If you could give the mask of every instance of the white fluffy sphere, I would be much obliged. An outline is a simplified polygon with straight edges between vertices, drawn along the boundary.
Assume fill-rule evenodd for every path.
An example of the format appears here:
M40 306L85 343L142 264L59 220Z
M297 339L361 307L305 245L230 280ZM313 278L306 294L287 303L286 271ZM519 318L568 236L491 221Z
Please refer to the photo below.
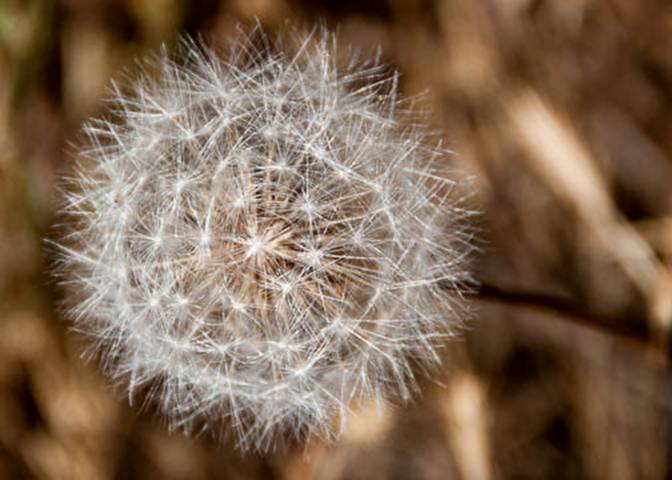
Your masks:
M332 37L324 33L305 36L291 54L256 48L248 36L234 39L227 61L195 42L184 42L178 62L165 54L149 63L160 75L143 74L125 95L116 90L116 118L93 120L85 128L91 142L68 188L64 213L69 220L68 233L59 243L72 302L70 313L78 328L90 336L108 374L127 386L130 398L141 386L177 428L232 426L241 449L268 450L279 437L317 435L332 439L342 430L351 404L366 399L409 399L416 369L434 366L439 362L437 350L460 324L458 294L467 277L463 264L470 242L460 223L467 213L451 200L455 184L445 177L446 153L423 126L407 123L396 93L396 78L376 62L349 61L341 70L337 65Z

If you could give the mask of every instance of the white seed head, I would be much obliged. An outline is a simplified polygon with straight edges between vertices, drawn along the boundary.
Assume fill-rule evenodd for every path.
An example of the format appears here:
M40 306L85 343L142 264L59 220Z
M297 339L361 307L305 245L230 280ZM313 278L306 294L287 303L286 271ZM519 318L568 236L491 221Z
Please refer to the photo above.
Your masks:
M149 63L160 75L143 74L126 94L115 88L116 118L92 120L85 128L91 143L71 181L63 214L70 220L67 235L59 241L65 274L73 302L70 313L78 328L96 339L93 344L109 374L128 387L129 399L141 388L164 411L172 426L188 430L230 424L242 449L272 449L280 438L305 438L313 433L332 440L343 430L350 405L361 400L407 400L415 387L414 372L439 364L438 349L459 325L459 294L467 276L463 267L469 239L461 225L465 212L451 200L455 184L443 175L446 153L424 127L406 122L402 102L397 98L397 78L376 62L364 63L349 54L347 66L338 68L332 36L323 33L303 36L293 54L257 47L248 35L236 39L226 60L196 42L184 41L177 61L164 54Z

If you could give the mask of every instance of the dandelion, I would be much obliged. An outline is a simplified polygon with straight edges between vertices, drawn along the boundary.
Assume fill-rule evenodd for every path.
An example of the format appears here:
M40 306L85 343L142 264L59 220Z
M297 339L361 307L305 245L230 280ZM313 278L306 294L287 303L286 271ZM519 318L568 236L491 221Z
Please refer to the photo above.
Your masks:
M241 449L266 451L284 439L337 438L347 424L348 410L359 401L407 401L416 389L415 375L440 363L439 349L460 325L460 293L468 277L464 265L470 242L461 222L467 214L453 199L456 184L445 176L445 151L427 128L408 121L404 101L397 98L397 78L377 61L365 62L350 53L346 67L339 68L333 37L323 33L304 36L290 54L268 46L268 37L260 34L265 45L258 47L250 35L237 37L226 60L196 41L184 41L177 60L165 53L149 63L160 75L142 74L127 94L114 86L114 118L92 120L83 128L90 139L75 174L69 180L63 212L68 221L60 246L63 276L73 302L68 311L77 328L93 338L92 345L108 374L126 387L131 400L140 389L164 412L172 427L186 430L231 428Z

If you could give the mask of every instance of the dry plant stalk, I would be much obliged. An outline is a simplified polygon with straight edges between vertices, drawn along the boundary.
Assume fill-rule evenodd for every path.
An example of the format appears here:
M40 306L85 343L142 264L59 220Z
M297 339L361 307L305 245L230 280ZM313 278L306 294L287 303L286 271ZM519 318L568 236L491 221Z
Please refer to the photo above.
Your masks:
M63 213L72 221L60 243L63 276L73 300L69 313L79 330L94 338L93 350L101 354L106 372L128 388L129 399L142 387L168 417L172 427L190 430L231 425L241 450L273 449L282 438L304 439L313 433L332 440L345 428L349 406L360 400L408 400L416 386L413 372L440 364L438 350L460 325L460 294L469 278L463 265L471 247L462 219L471 214L454 201L455 183L446 177L446 151L427 128L409 121L407 102L397 99L397 78L377 61L363 62L352 52L344 69L337 68L334 37L322 32L301 36L297 48L271 47L269 38L258 30L234 39L226 61L196 41L183 41L176 61L165 52L149 64L161 72L158 80L147 73L135 81L130 95L115 87L116 119L93 119L85 128L91 143L69 185ZM261 49L252 39L260 36Z

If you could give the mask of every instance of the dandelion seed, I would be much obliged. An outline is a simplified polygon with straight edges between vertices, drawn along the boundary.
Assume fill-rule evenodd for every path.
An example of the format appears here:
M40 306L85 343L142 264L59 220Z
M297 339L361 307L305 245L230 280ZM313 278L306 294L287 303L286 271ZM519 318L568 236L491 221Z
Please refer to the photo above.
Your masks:
M438 350L460 324L460 289L469 278L463 265L470 239L462 226L467 212L452 201L455 182L447 179L439 160L447 155L425 127L406 122L404 101L397 99L397 79L376 63L349 61L347 69L339 70L333 37L324 33L299 37L299 48L258 50L250 36L236 39L226 60L193 41L184 41L178 62L164 54L152 64L161 72L158 79L146 76L136 81L130 94L114 93L119 121L92 120L85 129L92 145L81 154L88 159L72 180L64 214L73 220L61 242L62 272L71 288L72 319L94 339L108 374L128 387L129 399L143 386L172 424L186 430L232 426L241 449L269 450L283 437L335 439L344 429L350 405L361 400L405 401L415 387L411 364L427 369L438 364Z

